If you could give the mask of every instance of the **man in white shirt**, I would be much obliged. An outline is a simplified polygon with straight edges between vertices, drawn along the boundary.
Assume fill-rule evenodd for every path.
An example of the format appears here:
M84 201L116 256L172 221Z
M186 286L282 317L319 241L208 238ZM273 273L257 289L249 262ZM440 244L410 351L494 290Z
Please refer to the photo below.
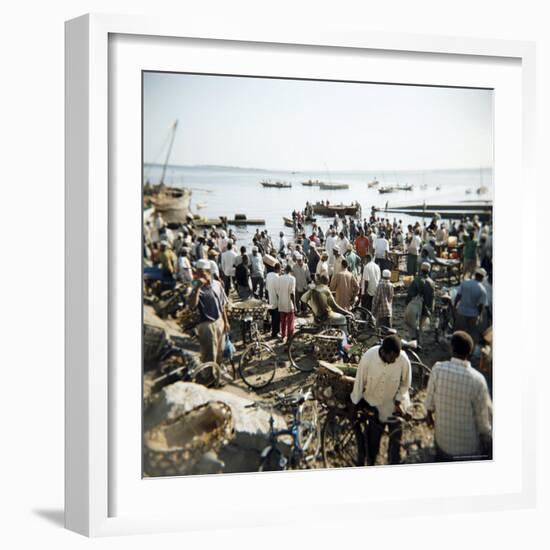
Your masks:
M340 231L339 236L337 241L337 245L339 248L340 254L343 256L347 251L347 247L349 243L349 240L342 231L341 233Z
M407 275L416 275L418 270L418 258L420 250L422 243L420 236L420 230L416 229L412 235L407 247Z
M373 298L376 292L377 287L381 277L381 272L380 268L372 259L372 255L368 254L366 256L366 263L363 269L361 285L362 305L370 311L372 311L372 306Z
M280 318L278 306L278 280L280 276L280 264L276 263L273 267L273 271L267 274L266 279L266 290L268 295L269 309L271 317L271 334L272 338L277 338L280 326Z
M235 261L238 255L233 248L233 241L229 239L226 246L226 251L222 253L220 259L221 267L225 289L226 294L228 297L231 287L231 282L235 276Z
M330 230L329 234L326 239L325 245L326 251L328 255L329 264L333 263L333 254L334 250L337 245L337 239L335 235L335 231L334 230Z
M374 346L368 349L360 360L352 392L350 396L352 402L355 406L359 405L375 411L375 418L369 422L366 436L368 453L367 460L368 465L374 465L378 454L381 438L387 424L389 424L390 435L389 450L389 464L396 464L400 463L400 447L401 433L396 424L390 421L392 416L403 415L410 404L409 389L411 382L411 366L408 357L401 349L401 341L395 334L385 338L381 346Z
M332 260L331 262L330 256L328 262L329 274L331 278L339 273L343 270L342 263L343 257L341 254L338 246L334 246Z
M290 338L294 332L295 310L295 298L296 280L292 274L292 267L287 264L284 275L280 276L277 282L278 306L280 321L281 334L283 341Z
M252 287L253 294L258 298L263 299L264 295L264 289L265 269L262 256L259 252L258 246L252 246L252 254L250 257L250 267Z
M317 265L315 273L316 276L323 274L327 277L327 280L329 278L329 274L328 255L326 252L323 252Z
M388 240L385 237L385 233L381 232L379 236L376 240L374 245L375 259L376 263L379 265L383 264L385 259L387 259L390 249Z

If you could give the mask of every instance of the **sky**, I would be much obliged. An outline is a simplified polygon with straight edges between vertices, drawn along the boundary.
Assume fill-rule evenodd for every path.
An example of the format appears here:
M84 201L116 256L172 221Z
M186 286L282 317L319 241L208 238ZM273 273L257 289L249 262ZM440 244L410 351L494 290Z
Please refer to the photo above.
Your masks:
M417 170L491 167L493 163L493 98L491 90L481 90L335 82L158 73L145 73L143 91L144 127L144 161L162 163L166 154L170 128L177 118L178 125L170 161L174 165L219 165L295 171L327 170Z

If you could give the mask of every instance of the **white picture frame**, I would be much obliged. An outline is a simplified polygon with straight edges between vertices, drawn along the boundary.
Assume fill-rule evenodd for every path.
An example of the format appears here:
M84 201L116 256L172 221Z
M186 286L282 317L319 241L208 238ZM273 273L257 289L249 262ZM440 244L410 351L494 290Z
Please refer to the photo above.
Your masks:
M310 508L302 511L301 520L360 519L364 506L369 506L369 517L395 515L395 498L402 498L395 489L409 478L426 475L420 468L374 469L376 473L347 470L327 472L196 477L192 479L137 480L133 466L126 469L134 476L126 485L117 456L141 447L135 436L141 426L129 427L130 435L121 433L121 421L131 419L133 407L141 408L130 389L126 397L116 374L120 350L114 343L112 330L119 322L114 303L124 299L124 290L117 284L116 265L123 258L113 253L123 222L139 219L142 213L120 208L121 185L114 185L119 170L136 161L132 172L141 173L141 157L136 155L134 135L128 147L120 145L131 126L120 128L119 115L111 110L120 86L129 84L125 71L135 76L147 47L138 44L152 38L160 40L166 60L171 49L193 40L193 68L231 62L229 58L210 60L201 51L200 44L207 41L210 49L249 48L248 64L268 54L273 63L283 59L286 69L300 75L304 65L289 63L287 56L380 54L396 60L394 81L407 81L407 59L453 67L453 71L434 73L434 67L426 68L427 82L459 86L475 80L490 87L494 78L496 98L505 98L495 113L496 182L495 217L497 274L499 261L498 227L505 228L512 209L517 208L520 219L528 210L527 197L536 193L533 171L535 104L535 49L533 43L466 38L402 35L373 32L345 34L328 30L277 31L275 36L256 31L210 29L186 22L128 16L88 15L66 22L66 495L66 528L88 536L100 536L277 523L294 520L289 507L283 519L277 512L279 503L287 501L293 487L311 491L321 475L329 495L339 487L351 488L338 496L338 506L328 510L322 496L314 494ZM496 379L497 402L516 396L520 415L513 416L497 406L495 415L519 434L513 461L507 451L498 452L499 432L496 428L496 459L484 470L483 464L425 466L437 485L455 476L457 468L490 481L493 487L474 492L467 486L446 497L435 492L408 501L399 513L406 515L428 509L447 512L530 507L535 501L535 447L533 423L535 402L534 359L528 350L523 354L522 379L514 386L510 371ZM173 515L155 514L145 505L182 488L196 500L181 503ZM495 364L511 364L518 356L503 350L507 321L501 313L502 324L495 333ZM536 257L520 223L517 234L510 236L509 246L519 245L519 258ZM534 317L534 290L525 289L519 328ZM392 488L392 498L369 497L370 491L350 491L361 483ZM230 515L223 503L238 485L245 487ZM515 178L521 180L523 193L515 201L509 188ZM271 501L262 501L253 490L273 491ZM147 70L160 69L153 57L147 59ZM220 505L209 505L207 497L215 492ZM505 288L509 279L496 277L496 287ZM497 292L494 303L497 319L499 302L506 303ZM117 138L118 152L109 151L109 142ZM316 70L335 71L325 64ZM509 445L501 429L500 442ZM140 383L132 379L131 388L137 389ZM116 60L110 57L110 47L115 49ZM135 332L126 334L125 341L135 337ZM236 62L243 52L233 51ZM494 77L487 67L495 67Z

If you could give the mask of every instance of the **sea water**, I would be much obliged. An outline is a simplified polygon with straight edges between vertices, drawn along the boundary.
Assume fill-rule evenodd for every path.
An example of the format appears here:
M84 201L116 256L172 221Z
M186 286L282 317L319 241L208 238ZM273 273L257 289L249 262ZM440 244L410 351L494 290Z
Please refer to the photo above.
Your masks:
M265 219L265 226L232 226L240 244L249 245L257 228L268 231L275 238L282 230L290 240L293 236L293 230L284 225L283 217L290 217L293 210L303 210L307 202L313 203L323 200L335 204L350 204L357 200L362 208L362 216L368 218L372 206L379 208L427 204L454 204L460 201L492 200L493 194L492 170L488 168L456 170L375 172L282 172L266 170L217 167L184 167L168 166L164 182L169 186L190 188L192 192L191 205L192 213L209 218L223 217L234 218L235 214L244 214L249 218ZM326 182L349 184L349 188L342 190L320 190L318 186L310 187L300 184L310 179ZM144 167L144 179L156 184L160 179L162 167L154 165ZM378 187L408 184L414 185L413 191L401 191L385 194L378 193ZM379 217L402 220L405 225L420 219L409 215L379 212ZM293 184L291 189L265 188L259 183L264 180L285 181ZM325 230L331 222L331 218L317 216L317 221ZM375 188L368 188L367 184L376 178L381 183ZM486 193L479 195L475 191L482 186L488 188Z

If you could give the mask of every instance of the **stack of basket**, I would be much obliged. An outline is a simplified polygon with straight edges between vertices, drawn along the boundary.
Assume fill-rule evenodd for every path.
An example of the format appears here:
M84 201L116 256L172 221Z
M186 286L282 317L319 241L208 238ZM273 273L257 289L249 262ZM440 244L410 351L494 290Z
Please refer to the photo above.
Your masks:
M252 318L255 322L262 322L267 312L268 304L258 299L250 299L242 302L235 303L228 313L228 316L235 321L242 321L248 318Z
M324 361L320 361L315 383L314 388L314 395L316 399L330 408L345 409L351 404L350 397L353 388L354 378L346 375L338 368Z
M344 338L344 333L339 329L328 329L315 336L314 354L317 359L321 361L333 362L339 360L340 356L340 350L341 344Z

